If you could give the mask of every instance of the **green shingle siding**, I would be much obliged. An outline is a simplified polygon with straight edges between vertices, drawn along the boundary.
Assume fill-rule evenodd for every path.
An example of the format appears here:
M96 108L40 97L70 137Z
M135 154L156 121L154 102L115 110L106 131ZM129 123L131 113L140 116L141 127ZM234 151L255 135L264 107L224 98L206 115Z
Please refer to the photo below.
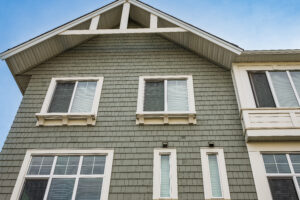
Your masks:
M32 77L0 156L0 199L9 199L24 157L26 149L41 148L111 148L115 149L110 189L109 200L147 200L152 199L153 160L153 149L161 146L161 141L169 141L169 146L177 150L179 200L204 200L201 164L200 159L200 147L206 147L209 141L214 141L216 146L224 148L230 191L233 200L244 200L257 199L247 151L242 131L236 99L230 72L213 64L202 58L154 34L131 35L105 35L94 38L56 57L49 60L28 72ZM138 77L147 75L193 75L194 90L197 115L197 125L156 125L140 126L135 124L135 115L137 103ZM63 77L66 76L104 76L104 82L100 102L96 126L92 127L36 127L35 113L39 113L52 77Z

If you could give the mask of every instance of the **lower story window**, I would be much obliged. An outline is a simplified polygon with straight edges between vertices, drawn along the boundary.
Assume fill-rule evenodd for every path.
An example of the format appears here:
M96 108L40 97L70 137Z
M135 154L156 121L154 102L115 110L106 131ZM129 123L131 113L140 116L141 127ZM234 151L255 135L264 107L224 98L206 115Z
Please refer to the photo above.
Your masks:
M299 200L300 194L300 154L263 154L263 159L268 180L270 189L272 194L273 200L287 200L285 199L294 200Z
M56 150L52 151L37 151L28 151L23 162L22 169L13 192L13 199L26 200L87 200L108 200L108 195L109 187L113 156L113 150L87 150L83 153L78 150L65 150L60 151Z

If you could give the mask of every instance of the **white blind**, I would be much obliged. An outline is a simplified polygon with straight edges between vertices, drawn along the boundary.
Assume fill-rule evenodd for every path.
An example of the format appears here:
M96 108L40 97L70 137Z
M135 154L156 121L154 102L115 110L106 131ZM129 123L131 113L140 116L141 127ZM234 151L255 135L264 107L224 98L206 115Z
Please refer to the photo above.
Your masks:
M71 112L74 113L90 112L92 111L93 101L94 99L97 82L93 81L84 81L86 82L81 81L83 82L78 82L77 88L76 89L74 98L73 103L71 108Z
M270 72L270 74L275 91L278 102L280 107L297 107L299 106L295 95L293 89L289 80L286 72Z
M160 196L163 197L170 197L170 170L169 155L162 155L161 158L161 187Z
M75 200L100 200L101 195L102 183L103 179L101 178L80 178L79 181L76 196Z
M73 189L75 181L75 178L53 178L51 184L50 189L48 195L47 200L70 200L72 199Z
M167 99L168 111L187 111L189 110L188 105L188 97L187 84L187 80L167 80Z
M217 155L215 154L210 154L212 155L208 155L209 164L210 176L211 184L212 196L215 197L222 197L222 193L221 186L219 170L217 158Z

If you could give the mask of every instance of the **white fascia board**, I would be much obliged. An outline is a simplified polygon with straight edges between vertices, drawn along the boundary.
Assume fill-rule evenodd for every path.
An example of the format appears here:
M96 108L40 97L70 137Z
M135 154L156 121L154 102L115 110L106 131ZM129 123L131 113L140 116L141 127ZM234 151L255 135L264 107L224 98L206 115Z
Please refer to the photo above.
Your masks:
M186 30L195 34L218 45L236 54L240 55L244 50L241 48L231 44L223 40L203 31L186 23L171 16L162 12L143 3L139 1L133 0L127 0L134 5L143 9L161 18L171 22L172 23L182 28L186 29Z
M60 27L53 29L54 30L48 32L29 41L10 49L0 54L0 59L4 60L24 50L33 46L50 38L73 27L79 24L107 11L113 8L123 4L126 0L121 0L113 2L112 3L101 8L95 11L83 16Z

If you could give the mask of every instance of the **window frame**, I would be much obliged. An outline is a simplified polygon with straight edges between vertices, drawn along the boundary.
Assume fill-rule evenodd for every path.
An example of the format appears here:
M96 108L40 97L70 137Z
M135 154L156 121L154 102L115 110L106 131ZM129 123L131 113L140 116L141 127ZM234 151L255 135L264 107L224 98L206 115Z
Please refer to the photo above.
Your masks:
M41 126L46 125L45 120L50 119L61 119L61 123L54 123L53 125L95 125L98 110L99 106L104 77L61 77L59 78L52 78L45 97L40 113L35 113L38 120L37 126ZM81 81L96 81L97 83L91 112L74 113L70 112L76 91L78 83ZM74 90L73 91L72 96L68 110L68 112L64 113L59 113L55 112L49 113L48 110L51 104L56 88L56 84L60 82L75 82ZM76 120L74 123L68 123L69 119L84 119L86 120L86 123L76 124Z
M285 107L280 107L279 103L275 90L272 79L270 75L270 72L285 72L287 75L289 82L290 83L295 96L299 106L294 108L299 108L300 106L300 98L298 93L291 75L290 72L297 71L299 71L300 73L300 70L288 70L282 69L284 70L247 70L248 74L251 73L260 72L264 72L266 75L267 79L271 92L273 98L275 103L276 108L287 108ZM267 107L258 107L257 97L256 96L256 92L254 89L253 84L249 75L249 80L252 87L251 87L255 103L257 108L269 108Z
M171 200L178 199L178 194L177 173L177 166L176 149L164 149L158 148L160 149L154 149L154 153L153 172L153 199L155 200L162 199L167 200ZM169 155L170 169L170 197L161 197L161 155Z
M103 178L102 186L101 191L101 198L98 200L107 200L108 198L111 176L114 150L93 149L85 150L76 150L58 149L56 150L27 150L15 185L12 193L11 200L19 199L22 193L24 185L26 179L48 179L47 186L45 191L44 200L46 199L50 188L52 178L75 178L75 181L72 196L72 200L74 200L76 195L79 178ZM82 163L83 156L88 156L90 155L105 155L106 159L104 171L104 174L80 175L80 171ZM77 171L77 174L73 175L53 175L56 163L56 161L58 156L80 156L80 159ZM54 156L54 159L51 170L50 175L26 175L29 168L31 160L33 156Z
M170 123L168 119L173 116L176 117L188 117L188 123L191 124L196 124L196 115L195 104L194 93L193 80L192 75L171 75L169 76L140 76L139 79L138 93L137 106L136 117L137 115L137 124L146 124L144 120L144 118L150 116L154 118L157 118L162 117L162 122L158 124L168 124ZM167 81L165 80L187 80L187 88L188 106L189 110L187 111L167 111ZM147 81L154 81L157 80L163 80L164 82L164 111L144 111L144 104L145 86ZM151 124L153 123L148 123Z
M205 199L230 199L230 194L228 180L226 166L224 154L224 152L222 148L201 148L200 150L201 158L203 181L204 193ZM217 160L220 178L222 197L213 197L212 192L211 183L210 172L208 156L213 154L217 156Z
M286 155L286 156L291 173L267 173L265 169L266 178L268 179L271 178L292 178L293 182L295 186L295 189L298 195L299 200L300 198L300 187L298 183L297 178L298 176L300 179L300 173L295 173L290 156L292 154L300 154L300 152L261 152L261 156L263 160L263 155L267 155L267 154L271 155L276 154L281 154ZM271 189L269 183L268 184L269 188L271 192ZM263 161L264 168L265 168L265 164Z

